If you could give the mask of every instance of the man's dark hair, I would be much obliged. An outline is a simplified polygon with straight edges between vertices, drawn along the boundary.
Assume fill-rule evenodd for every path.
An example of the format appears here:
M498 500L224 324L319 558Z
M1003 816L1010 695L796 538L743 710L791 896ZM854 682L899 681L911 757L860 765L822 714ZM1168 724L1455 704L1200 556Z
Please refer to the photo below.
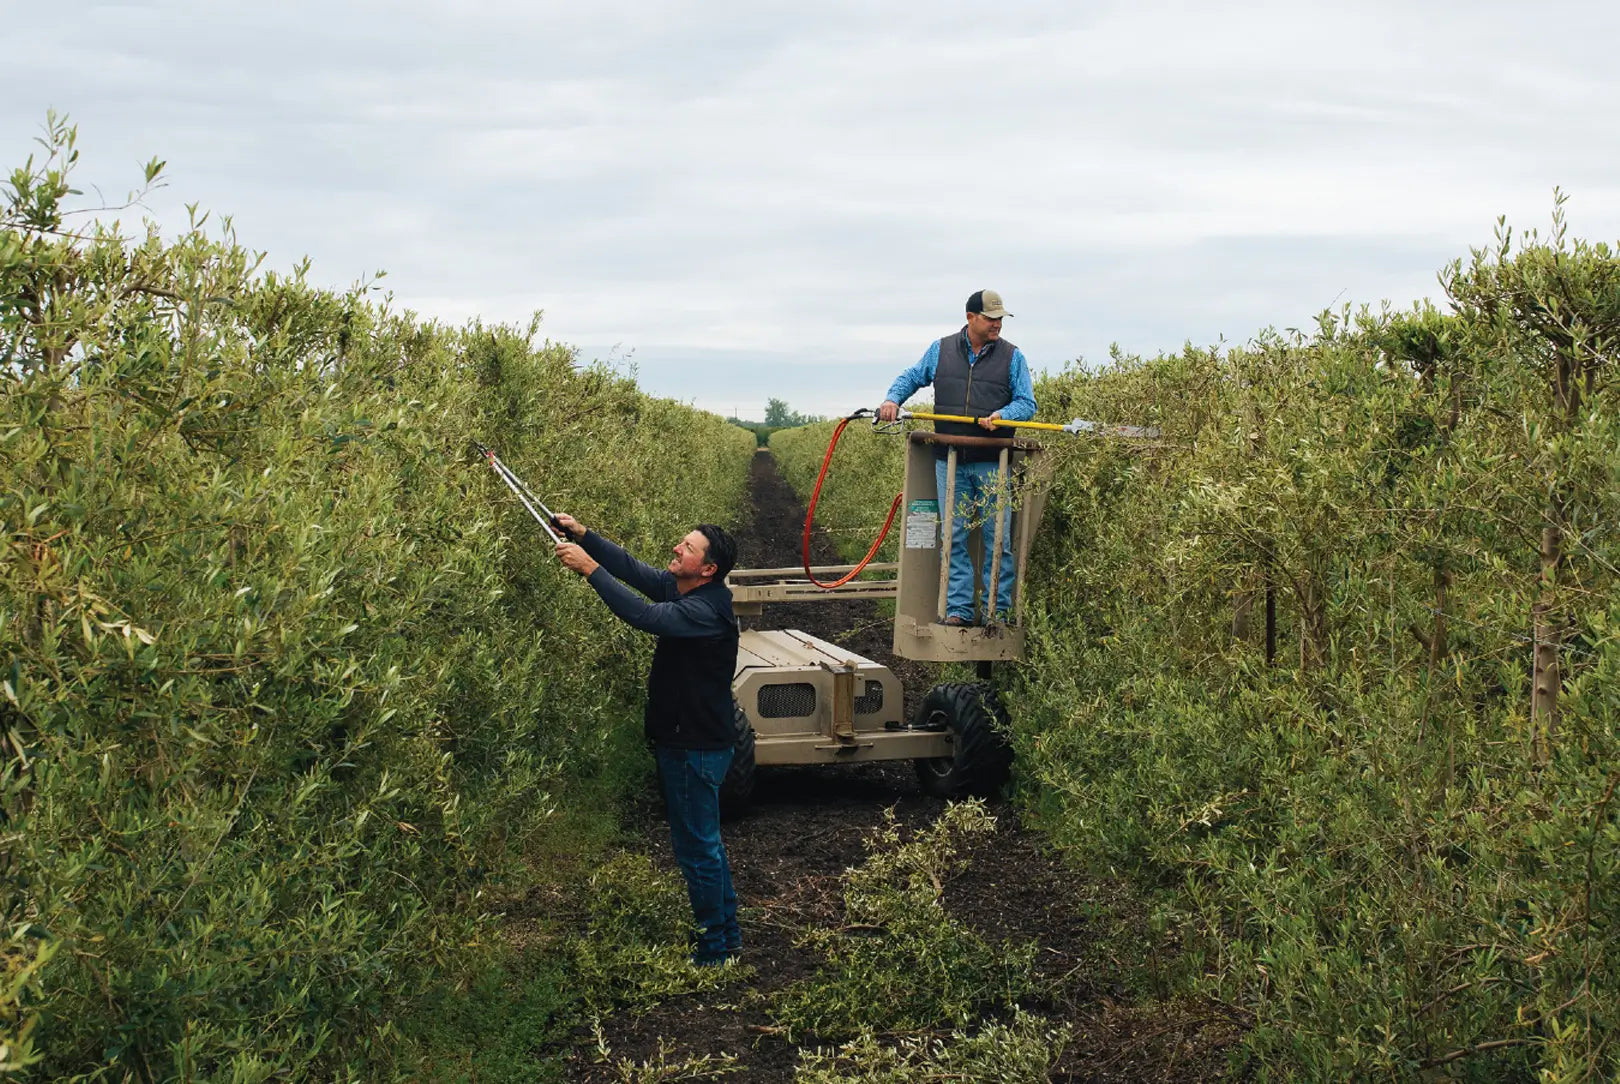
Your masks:
M723 580L734 567L737 555L736 542L729 533L717 525L704 523L697 525L694 529L703 535L706 541L706 562L716 565L717 569L714 579L718 581Z

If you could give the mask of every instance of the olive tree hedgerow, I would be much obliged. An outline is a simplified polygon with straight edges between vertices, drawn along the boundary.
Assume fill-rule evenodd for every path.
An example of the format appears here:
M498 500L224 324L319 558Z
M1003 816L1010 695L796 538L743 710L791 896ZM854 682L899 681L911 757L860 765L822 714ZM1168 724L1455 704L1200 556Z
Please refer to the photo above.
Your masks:
M1313 335L1264 335L1245 348L1116 360L1098 373L1076 369L1041 383L1037 395L1048 416L1159 426L1164 437L1152 447L1051 439L1055 483L1028 575L1031 656L1003 678L1026 795L1057 840L1161 893L1160 916L1186 934L1185 985L1229 1003L1250 1025L1239 1056L1254 1075L1276 1079L1590 1080L1620 1076L1620 871L1620 643L1620 412L1612 371L1620 341L1620 260L1610 247L1567 239L1560 212L1549 238L1509 236L1445 272L1450 311L1325 313ZM869 522L898 484L898 463L835 476L822 522ZM813 478L821 445L801 450L787 431L772 439L790 479Z
M904 440L896 435L874 433L864 421L850 424L835 450L816 510L816 529L830 533L841 553L851 561L859 561L881 529L890 504L902 483ZM809 500L837 422L827 420L771 433L769 447L783 476L802 498ZM874 560L893 561L897 557L899 532L893 529Z
M1061 413L1149 420L1165 429L1164 444L1146 453L1078 445L1061 471L1032 583L1036 647L1012 694L1026 763L1056 834L1175 891L1175 906L1196 931L1193 984L1253 1014L1245 1050L1261 1073L1320 1079L1443 1071L1470 1079L1606 1077L1614 1072L1616 871L1614 612L1619 414L1603 378L1582 382L1584 407L1573 416L1547 376L1567 349L1531 313L1556 310L1586 344L1611 355L1620 282L1608 250L1558 241L1487 252L1448 274L1454 310L1325 319L1312 339L1269 339L1221 356L1197 351L1051 382L1044 396ZM1561 665L1558 691L1535 693L1551 647ZM1537 703L1558 702L1556 731ZM1548 531L1567 541L1549 558Z
M0 890L0 1064L49 1078L253 1080L375 1075L401 1059L400 1039L380 1020L439 975L467 965L484 921L476 894L584 778L611 773L638 696L640 642L556 566L543 539L467 445L485 439L553 502L641 547L661 547L696 519L725 519L739 506L752 437L711 416L649 397L607 370L578 368L571 351L510 327L446 328L396 313L363 288L337 294L267 271L229 233L210 239L199 221L172 243L65 216L74 133L53 118L44 161L16 171L0 205ZM670 442L702 454L667 456Z

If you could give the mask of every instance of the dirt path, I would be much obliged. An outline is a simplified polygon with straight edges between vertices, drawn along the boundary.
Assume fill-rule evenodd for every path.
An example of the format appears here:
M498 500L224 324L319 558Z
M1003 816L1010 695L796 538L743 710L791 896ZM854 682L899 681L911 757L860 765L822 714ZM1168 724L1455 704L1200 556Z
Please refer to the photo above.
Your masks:
M752 808L725 823L723 832L742 909L744 960L754 971L747 991L675 999L639 1016L624 1014L602 1021L602 1036L616 1061L711 1055L734 1055L738 1068L721 1079L740 1082L791 1082L797 1049L773 1032L763 997L815 972L820 959L794 942L805 927L830 927L842 922L841 875L864 858L861 842L891 806L904 826L927 825L944 806L920 790L909 762L830 768L777 768L761 774ZM999 824L993 835L973 848L968 869L945 886L947 911L993 942L1038 942L1042 992L1023 1007L1073 1027L1076 1033L1054 1080L1208 1080L1217 1074L1219 1047L1203 1014L1158 1013L1150 1022L1120 1003L1128 1001L1107 938L1129 906L1116 891L1068 870L1037 834L1022 829L1015 808L1005 803L992 807ZM872 602L843 601L770 607L761 618L744 619L745 628L799 628L893 667L906 688L908 707L936 680L933 666L895 659L889 653L890 626ZM751 482L752 522L739 524L739 567L773 567L797 564L804 507L778 474L768 452L754 459ZM664 869L674 865L660 807L650 800L635 810L635 827ZM595 1038L580 1035L581 1052L570 1063L570 1080L595 1082L624 1078L587 1055ZM817 564L839 560L825 537L812 552Z

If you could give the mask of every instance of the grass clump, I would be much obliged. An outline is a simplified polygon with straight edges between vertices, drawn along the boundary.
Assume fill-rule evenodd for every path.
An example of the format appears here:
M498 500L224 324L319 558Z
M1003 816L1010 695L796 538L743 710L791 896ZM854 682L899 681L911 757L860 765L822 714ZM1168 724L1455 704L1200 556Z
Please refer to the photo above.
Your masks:
M612 858L590 877L586 890L587 910L585 935L574 945L571 965L583 1009L596 1015L616 1010L643 1010L677 995L718 989L747 974L747 969L736 967L695 967L690 963L692 924L685 892L677 876L655 869L647 854L626 853Z
M600 1064L611 1065L611 1079L626 1084L660 1084L667 1081L710 1080L744 1071L735 1055L727 1053L678 1057L666 1039L660 1039L658 1049L653 1055L639 1061L630 1057L613 1058L611 1049L598 1028L596 1056Z
M893 1045L885 1045L872 1031L863 1031L856 1039L832 1050L804 1050L794 1078L797 1084L933 1084L940 1081L996 1081L1002 1084L1040 1084L1050 1079L1050 1072L1070 1039L1069 1029L1016 1009L1010 1023L990 1025L971 1035L958 1030L947 1036L908 1037Z
M891 811L866 843L870 857L846 875L845 902L848 924L839 929L810 931L804 940L826 955L826 963L815 978L793 985L783 993L774 1016L789 1035L850 1040L864 1033L963 1026L982 1012L1010 1005L1032 989L1035 945L995 946L947 915L942 898L946 879L967 866L960 852L963 841L992 832L996 822L979 801L950 805L935 823L906 840Z

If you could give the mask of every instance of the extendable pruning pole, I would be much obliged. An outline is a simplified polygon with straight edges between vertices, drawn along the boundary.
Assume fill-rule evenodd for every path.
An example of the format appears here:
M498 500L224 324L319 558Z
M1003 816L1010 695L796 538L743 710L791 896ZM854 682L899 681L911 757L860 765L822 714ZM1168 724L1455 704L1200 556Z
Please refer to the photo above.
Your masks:
M845 428L858 418L871 416L874 430L898 433L904 420L938 421L977 424L981 419L965 416L900 410L892 424L879 421L874 410L863 408L840 420L831 437L808 504L802 535L802 555L805 574L811 583L826 590L840 587L854 579L875 556L890 529L903 496L896 494L880 532L863 559L838 580L828 583L815 578L810 561L810 547L815 509L838 441ZM1151 440L1159 438L1161 431L1156 427L1113 425L1076 418L1067 424L996 420L998 426L1131 439ZM950 513L953 508L956 452L953 448L949 453L946 489L946 531L949 538ZM1004 519L998 511L992 574L998 573ZM1000 459L1001 485L1006 483L1007 453L1003 448ZM942 572L941 600L943 606L944 584ZM948 570L948 555L944 566Z
M569 541L557 525L556 516L499 458L493 450L480 443L474 442L474 446L487 460L494 471L515 495L556 545Z
M1042 430L1075 434L1087 433L1141 439L1155 439L1161 434L1156 427L1109 425L1076 418L1065 424L1028 421L1012 421L997 419L995 425L1003 427ZM919 420L977 424L981 419L965 416L901 410L897 416L898 420L914 419Z

